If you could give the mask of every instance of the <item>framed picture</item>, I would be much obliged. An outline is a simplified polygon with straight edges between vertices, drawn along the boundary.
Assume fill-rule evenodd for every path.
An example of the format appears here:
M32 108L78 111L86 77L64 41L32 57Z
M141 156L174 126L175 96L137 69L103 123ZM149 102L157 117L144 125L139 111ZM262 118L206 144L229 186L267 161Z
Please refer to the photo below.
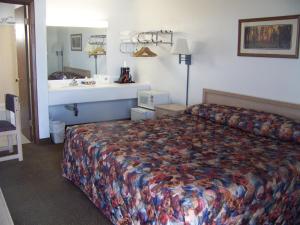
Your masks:
M71 50L74 51L82 51L82 34L71 34Z
M299 58L299 44L300 22L300 15L294 15L292 16L273 17L263 18L245 19L239 20L238 56L269 57L288 58Z

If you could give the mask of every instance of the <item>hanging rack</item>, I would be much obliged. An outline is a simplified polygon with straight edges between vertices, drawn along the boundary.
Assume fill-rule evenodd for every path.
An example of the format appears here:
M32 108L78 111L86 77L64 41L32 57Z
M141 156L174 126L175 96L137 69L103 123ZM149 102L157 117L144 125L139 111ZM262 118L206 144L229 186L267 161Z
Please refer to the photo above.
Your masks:
M154 31L142 32L138 33L137 37L137 41L141 44L156 44L154 45L163 44L167 44L172 46L173 44L173 31L165 30L161 30L159 31ZM151 36L151 39L143 41L141 40L141 36L145 35L143 36L147 35ZM163 38L163 36L165 36L168 35L169 37L169 41L165 41Z
M136 41L131 41L121 42L120 47L120 52L126 54L132 54L138 45L155 45L157 46L162 44L163 45L173 45L173 31L169 30L160 30L158 31L154 31L140 32L135 35L135 37L131 37L131 39L136 39ZM147 36L149 37L151 38L147 38Z
M88 40L88 43L91 45L95 45L102 46L106 44L106 41L107 35L91 35Z

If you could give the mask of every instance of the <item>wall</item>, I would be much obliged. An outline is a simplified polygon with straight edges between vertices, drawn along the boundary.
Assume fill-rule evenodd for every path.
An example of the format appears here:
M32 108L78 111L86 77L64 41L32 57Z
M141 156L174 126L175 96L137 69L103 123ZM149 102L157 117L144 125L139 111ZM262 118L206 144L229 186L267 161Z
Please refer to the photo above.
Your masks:
M14 17L14 11L15 7L19 6L18 5L5 3L0 3L0 18L10 17Z
M55 52L61 49L57 46L58 40L58 31L57 27L47 27L47 63L48 75L52 74L54 72L61 70L61 56L57 56Z
M253 58L237 56L238 20L242 18L250 18L287 15L300 14L300 0L294 0L228 0L224 1L218 0L195 0L183 1L179 0L147 1L136 0L136 7L140 9L136 18L139 23L137 29L142 30L165 29L172 29L177 32L176 37L184 36L190 41L193 54L193 59L191 70L190 104L201 102L202 96L202 88L210 88L291 102L300 103L300 59ZM169 91L174 102L184 103L185 96L186 66L178 64L178 56L173 56L169 54L170 47L153 48L159 53L159 57L152 59L137 59L137 70L140 82L149 81L155 88Z
M41 139L49 137L49 121L48 98L48 88L47 65L47 50L46 27L46 0L35 0L35 20L36 42L36 47L37 81L38 102L39 126L39 134Z
M18 95L18 86L16 82L15 81L18 75L17 66L17 60L16 43L14 26L8 25L0 25L0 50L1 48L0 55L0 82L1 86L0 91L0 104L5 102L4 95L7 93Z
M66 109L65 105L50 106L49 108L50 116L51 120L60 121L64 121L68 125L91 123L96 121L100 122L101 121L122 120L130 118L130 109L136 107L137 103L136 99L130 99L126 100L106 101L99 102L87 103L81 103L77 105L78 109L78 115L76 116L74 115L74 111ZM73 104L68 106L73 107Z
M49 137L49 120L48 97L47 64L47 53L46 20L46 14L47 16L47 23L53 25L60 25L77 24L81 26L87 24L100 24L107 25L106 21L108 21L109 27L108 26L107 61L107 73L114 76L119 74L119 68L124 59L128 61L129 65L133 65L132 59L119 53L119 35L121 31L134 28L135 22L132 11L127 9L132 9L135 1L127 0L120 1L116 0L85 0L83 5L81 0L72 1L72 7L70 7L70 1L54 0L35 0L36 36L36 49L37 71L38 101L39 129L40 138L45 138Z
M57 71L61 71L61 56L57 57L56 52L58 50L63 49L64 53L64 66L72 67L81 69L90 70L91 74L95 74L95 64L94 57L89 58L88 54L84 50L84 49L91 35L107 35L106 29L96 28L92 28L60 27L47 27L47 46L48 52L47 56L48 60L48 76L52 73ZM71 51L71 38L71 34L82 34L82 51ZM97 62L98 74L107 74L106 61L106 56L98 56Z
M299 73L300 59L281 59L237 57L237 33L238 19L243 18L287 15L292 14L298 14L300 10L300 0L228 0L224 1L220 0L166 0L162 1L156 0L149 1L139 0L86 0L83 5L81 0L72 1L72 8L69 1L47 0L47 21L63 21L64 19L82 22L107 20L109 25L108 30L108 45L107 66L109 75L117 75L123 60L127 61L140 82L149 81L154 88L169 91L174 102L184 103L185 91L186 67L178 64L178 58L169 54L170 47L166 46L152 49L158 52L160 57L148 59L135 59L119 53L119 36L121 31L128 30L138 30L171 29L177 32L176 37L185 36L190 40L193 51L193 64L191 68L191 103L196 103L201 101L203 87L210 88L293 102L300 103ZM48 125L47 86L46 50L45 19L45 0L37 0L36 4L37 10L36 15L37 21L38 57L38 68L40 128L41 138L49 135Z
M0 82L1 86L0 91L0 104L4 103L4 94L7 93L18 94L18 87L15 81L17 77L17 62L15 34L14 25L0 25L0 50L1 48L0 55ZM0 18L10 17L14 17L14 10L17 5L4 3L0 3Z

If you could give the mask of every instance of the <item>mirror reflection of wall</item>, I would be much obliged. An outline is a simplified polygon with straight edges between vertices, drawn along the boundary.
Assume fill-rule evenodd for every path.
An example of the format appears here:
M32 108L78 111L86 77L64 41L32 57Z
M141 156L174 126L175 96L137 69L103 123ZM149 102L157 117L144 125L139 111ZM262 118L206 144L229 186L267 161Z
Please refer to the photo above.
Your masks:
M92 37L96 35L106 35L107 31L105 28L89 28L67 27L56 27L49 26L47 29L47 46L48 52L47 56L48 60L48 77L50 80L59 79L69 79L76 78L93 77L96 73L96 64L97 66L97 75L106 75L107 71L106 62L106 55L99 55L96 61L93 56L89 57L89 54L86 50L87 47L90 48L88 44ZM106 45L104 44L103 48L105 49Z

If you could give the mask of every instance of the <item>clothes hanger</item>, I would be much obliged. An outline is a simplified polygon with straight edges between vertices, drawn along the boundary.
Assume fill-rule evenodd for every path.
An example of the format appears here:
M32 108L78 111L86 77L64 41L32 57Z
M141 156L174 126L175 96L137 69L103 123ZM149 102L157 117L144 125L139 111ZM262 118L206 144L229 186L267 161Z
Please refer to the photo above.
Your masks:
M133 56L136 57L155 57L158 55L152 51L149 47L143 47L138 51L133 53Z
M155 57L158 55L152 51L149 47L142 47L141 49L133 53L133 57ZM138 44L148 44L152 42L148 40L143 37L143 40L141 40L141 36L145 34L143 33L139 33L137 37ZM153 37L152 35L152 39L153 41Z

